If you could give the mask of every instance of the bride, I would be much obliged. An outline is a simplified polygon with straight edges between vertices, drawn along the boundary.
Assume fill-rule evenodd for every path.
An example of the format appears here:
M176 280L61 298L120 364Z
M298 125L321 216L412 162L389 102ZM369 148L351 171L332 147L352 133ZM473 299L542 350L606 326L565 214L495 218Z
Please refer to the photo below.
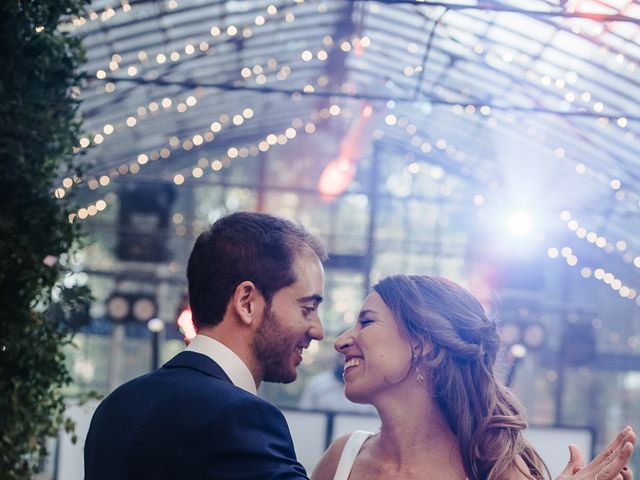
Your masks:
M335 348L345 355L344 375L346 396L356 403L370 403L377 409L381 422L380 431L374 434L360 431L338 438L324 454L312 475L312 480L428 479L433 480L541 480L550 476L542 460L523 435L526 424L521 407L510 391L495 380L493 369L500 344L495 322L489 319L475 297L454 282L438 277L397 275L381 280L365 300L355 326L336 339ZM582 469L582 457L575 446L570 447L571 460L557 480L632 480L632 471L625 466L632 452L636 434L628 426L595 460Z

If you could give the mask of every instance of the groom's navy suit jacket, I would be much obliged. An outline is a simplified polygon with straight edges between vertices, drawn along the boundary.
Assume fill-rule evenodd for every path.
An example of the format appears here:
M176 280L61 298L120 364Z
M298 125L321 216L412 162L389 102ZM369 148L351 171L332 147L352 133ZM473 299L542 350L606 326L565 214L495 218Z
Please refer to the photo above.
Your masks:
M119 387L100 404L93 417L85 446L85 480L157 480L220 479L265 480L269 479L298 480L307 478L303 467L297 462L289 430L283 415L276 407L264 400L235 386L217 363L202 354L186 351L177 355L159 370L133 380Z

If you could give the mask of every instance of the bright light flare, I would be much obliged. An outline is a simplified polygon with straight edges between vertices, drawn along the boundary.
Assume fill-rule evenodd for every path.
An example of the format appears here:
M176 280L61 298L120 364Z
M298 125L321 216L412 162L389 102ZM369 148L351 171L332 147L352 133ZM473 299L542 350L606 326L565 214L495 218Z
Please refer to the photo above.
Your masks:
M158 333L163 331L165 327L165 324L163 320L159 318L153 318L148 321L147 326L149 330L150 331L154 333Z
M532 226L532 221L531 217L528 213L520 211L521 212L515 212L510 215L507 220L507 227L510 232L515 235L522 236L526 235L531 232Z
M515 344L511 346L510 350L510 354L515 358L519 359L524 358L527 354L527 350L525 346L521 344Z

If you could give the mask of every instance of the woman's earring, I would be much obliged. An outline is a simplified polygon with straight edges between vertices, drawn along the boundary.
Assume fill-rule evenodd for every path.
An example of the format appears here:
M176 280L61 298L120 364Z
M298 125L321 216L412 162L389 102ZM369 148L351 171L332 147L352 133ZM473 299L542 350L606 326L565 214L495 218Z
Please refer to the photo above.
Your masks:
M422 350L419 345L414 347L413 356L413 361L416 362L422 357ZM420 383L424 383L424 377L419 370L419 369L416 365L415 372L416 376L416 380Z

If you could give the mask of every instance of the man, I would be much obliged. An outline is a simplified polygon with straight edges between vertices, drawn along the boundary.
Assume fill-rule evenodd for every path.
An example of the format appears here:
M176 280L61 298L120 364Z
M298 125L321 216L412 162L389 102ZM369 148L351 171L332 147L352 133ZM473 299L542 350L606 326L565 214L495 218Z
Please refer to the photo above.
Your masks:
M100 404L92 420L85 447L85 478L89 480L108 479L307 479L305 471L297 461L288 426L280 410L255 395L262 381L290 383L295 380L303 351L311 341L323 339L323 329L317 312L322 299L324 276L322 262L327 257L321 244L302 228L284 219L257 213L235 213L219 220L197 239L189 260L187 272L190 302L197 335L186 349L158 370L120 386Z
M187 272L191 310L198 334L184 352L177 355L159 370L133 380L118 388L101 403L93 417L85 445L85 476L86 480L175 479L307 480L304 468L298 463L288 427L282 414L277 408L255 395L262 381L289 383L295 380L303 351L312 341L323 339L323 329L318 316L318 307L322 300L324 276L322 262L326 257L323 246L300 226L270 215L251 213L236 213L220 219L197 239L189 260ZM616 476L630 456L629 432L623 432L596 460L583 469L580 453L572 446L570 463L557 480L632 480L630 469Z

